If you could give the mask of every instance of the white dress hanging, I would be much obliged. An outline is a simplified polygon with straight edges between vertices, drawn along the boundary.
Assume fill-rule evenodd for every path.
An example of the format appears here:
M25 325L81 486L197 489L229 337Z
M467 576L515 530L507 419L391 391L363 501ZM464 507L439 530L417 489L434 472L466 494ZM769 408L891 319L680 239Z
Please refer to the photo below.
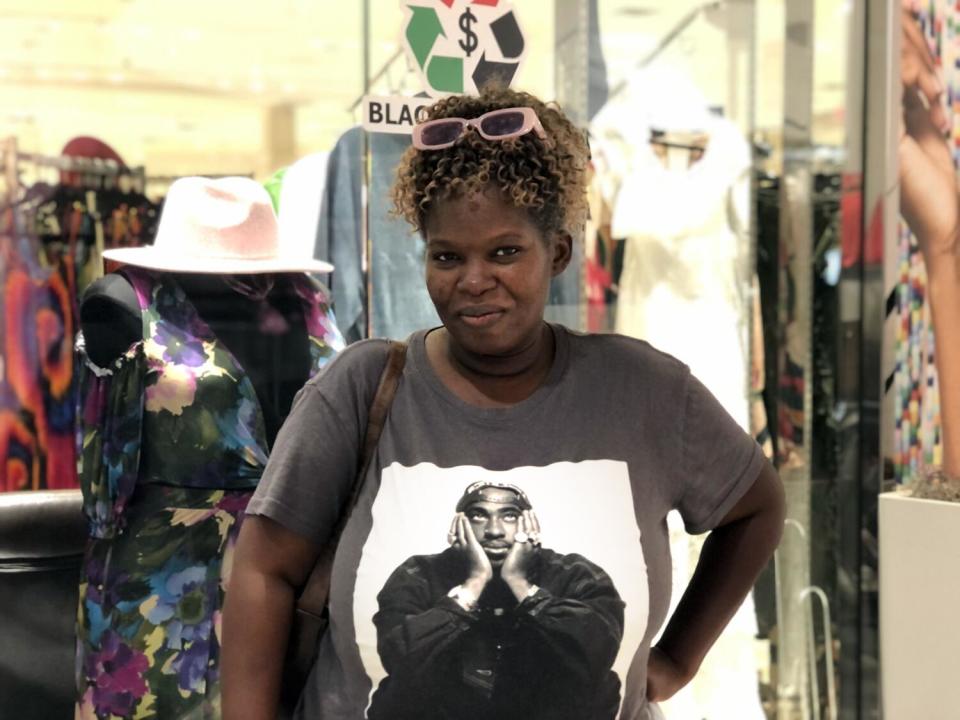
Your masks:
M623 179L613 208L612 236L626 238L623 268L619 284L616 332L644 339L664 351L686 362L743 428L749 430L748 399L749 356L748 333L749 242L744 233L749 177L749 152L737 128L718 118L709 129L709 141L702 158L691 166L666 167L646 143L635 150L633 166Z

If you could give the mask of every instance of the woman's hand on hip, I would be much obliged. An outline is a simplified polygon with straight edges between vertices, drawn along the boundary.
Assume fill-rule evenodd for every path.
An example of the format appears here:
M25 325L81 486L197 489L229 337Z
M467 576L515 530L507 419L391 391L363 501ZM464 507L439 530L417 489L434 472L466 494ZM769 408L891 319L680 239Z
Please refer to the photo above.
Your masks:
M665 653L655 646L650 649L647 672L647 699L652 702L666 701L672 697L689 682L690 678L686 672Z

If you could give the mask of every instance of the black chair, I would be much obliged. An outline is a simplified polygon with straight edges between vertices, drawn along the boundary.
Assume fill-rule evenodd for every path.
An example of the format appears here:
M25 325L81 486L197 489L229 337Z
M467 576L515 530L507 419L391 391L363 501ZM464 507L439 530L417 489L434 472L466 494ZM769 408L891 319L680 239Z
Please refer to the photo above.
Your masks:
M0 720L42 720L73 717L75 638L79 573L87 535L80 490L45 491L0 493Z

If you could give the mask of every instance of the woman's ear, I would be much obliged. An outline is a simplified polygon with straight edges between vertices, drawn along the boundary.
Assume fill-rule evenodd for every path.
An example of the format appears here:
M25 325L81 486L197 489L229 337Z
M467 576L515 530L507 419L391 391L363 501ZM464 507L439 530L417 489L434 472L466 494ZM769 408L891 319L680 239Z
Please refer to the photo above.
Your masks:
M571 235L565 231L559 231L554 234L552 245L552 273L553 277L560 275L568 266L572 258L572 252L573 240Z

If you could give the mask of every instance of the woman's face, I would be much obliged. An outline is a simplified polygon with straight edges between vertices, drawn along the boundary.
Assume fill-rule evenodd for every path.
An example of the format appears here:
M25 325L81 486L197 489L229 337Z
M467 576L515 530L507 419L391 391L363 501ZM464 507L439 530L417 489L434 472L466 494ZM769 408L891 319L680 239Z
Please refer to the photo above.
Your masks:
M426 281L429 294L444 325L453 340L464 350L478 355L508 356L527 348L540 337L544 310L551 278L560 273L569 262L571 247L570 236L560 235L546 239L527 212L504 200L498 191L489 190L485 193L441 202L430 212L425 222L426 250Z

